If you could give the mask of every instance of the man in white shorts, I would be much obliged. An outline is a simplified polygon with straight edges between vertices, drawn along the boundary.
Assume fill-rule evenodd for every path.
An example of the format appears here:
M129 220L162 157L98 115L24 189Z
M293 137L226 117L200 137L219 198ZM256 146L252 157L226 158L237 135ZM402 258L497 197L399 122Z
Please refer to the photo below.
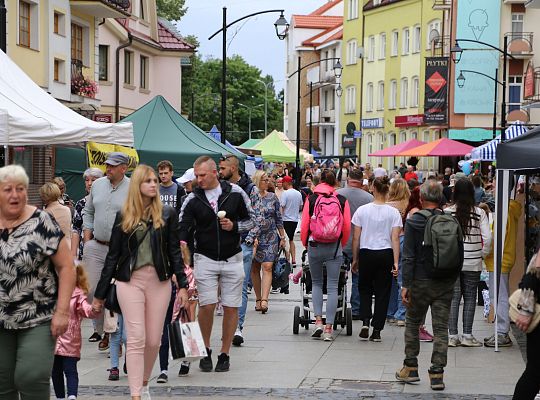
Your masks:
M195 242L194 263L194 274L197 285L200 309L198 319L205 344L207 348L208 356L200 361L199 368L206 373L213 370L210 343L214 312L218 299L218 287L221 294L221 301L224 311L222 326L222 344L215 369L216 373L228 371L230 364L229 353L238 320L238 309L242 304L242 289L244 278L243 256L240 241L241 234L254 228L255 215L248 197L242 188L226 181L219 182L216 162L208 156L201 156L194 162L194 171L197 179L198 187L188 195L182 206L180 217L180 233L181 241L187 241L190 235L194 235Z

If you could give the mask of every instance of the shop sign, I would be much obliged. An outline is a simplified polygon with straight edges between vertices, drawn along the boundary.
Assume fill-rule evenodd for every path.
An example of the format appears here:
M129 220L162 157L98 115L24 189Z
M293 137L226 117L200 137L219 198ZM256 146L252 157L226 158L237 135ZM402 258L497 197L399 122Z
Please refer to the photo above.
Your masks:
M356 143L357 139L352 135L342 135L342 148L346 148L355 149L356 147Z
M395 119L395 127L411 127L420 126L424 125L424 116L425 115L422 114L418 115L414 115L396 116Z
M425 80L425 99L424 118L425 124L447 124L447 111L448 75L449 57L426 57Z
M369 119L362 119L361 122L361 126L363 129L378 128L383 128L384 126L384 119L382 118L373 118Z
M95 114L94 116L94 120L97 122L108 123L112 123L112 115L108 114Z
M129 159L128 170L133 171L139 162L139 158L136 149L114 144L105 144L93 142L88 142L86 147L89 167L94 168L98 168L105 172L106 167L105 162L107 159L109 153L114 152L121 152L127 155Z
M532 62L529 62L525 75L524 80L524 99L527 99L532 97L535 96L535 89L534 68Z
M362 137L362 131L356 131L356 129L353 133L353 137L357 139L363 138Z

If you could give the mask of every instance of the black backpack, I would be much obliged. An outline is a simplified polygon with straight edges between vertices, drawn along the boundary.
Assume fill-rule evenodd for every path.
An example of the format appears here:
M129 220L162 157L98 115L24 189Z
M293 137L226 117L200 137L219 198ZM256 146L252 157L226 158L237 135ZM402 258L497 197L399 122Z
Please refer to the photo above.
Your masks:
M438 279L455 278L462 271L464 256L463 233L460 225L455 217L439 210L422 210L417 212L426 219L422 249L425 267L433 278Z

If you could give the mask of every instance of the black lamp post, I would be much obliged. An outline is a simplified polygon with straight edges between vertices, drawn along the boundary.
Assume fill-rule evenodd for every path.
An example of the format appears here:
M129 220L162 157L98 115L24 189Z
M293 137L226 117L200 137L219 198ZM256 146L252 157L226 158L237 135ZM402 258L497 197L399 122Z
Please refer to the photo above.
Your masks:
M304 69L310 66L324 61L335 60L336 62L333 67L335 76L338 80L341 76L343 68L340 62L340 58L334 57L321 59L310 63L303 66L301 64L301 58L299 55L297 70L288 76L289 79L297 73L297 112L296 121L296 146L295 169L295 186L299 188L301 175L300 172L300 117L301 87L301 76L300 72Z
M288 32L289 24L284 16L284 10L280 9L268 10L253 13L240 18L230 23L227 23L227 8L223 6L223 11L222 28L210 36L208 39L209 41L222 31L222 84L221 107L221 140L225 145L226 139L226 104L227 96L226 81L227 69L226 65L227 51L227 45L226 41L227 37L227 29L231 26L245 19L258 15L268 13L280 13L280 16L274 24L277 36L280 40L284 40Z
M465 84L465 77L462 72L475 74L483 76L490 79L494 82L494 100L493 123L493 128L492 126L493 134L493 138L496 138L496 116L497 110L498 90L497 92L498 86L496 85L501 85L504 89L504 84L498 80L498 68L496 68L494 78L488 75L477 71L467 70L461 70L459 75L457 79L457 83L459 88L463 88ZM503 116L501 116L501 126L502 124L502 120ZM502 141L502 135L501 138Z
M5 4L5 0L0 0L0 50L2 50L5 54L7 50L7 10Z
M501 121L501 142L505 142L506 116L506 99L507 77L507 59L509 58L516 59L508 51L508 36L504 37L503 49L501 49L488 43L476 40L468 39L455 39L455 46L451 48L452 59L456 64L460 62L463 51L468 50L475 50L473 49L462 49L459 44L459 42L477 43L485 46L497 51L503 55L503 73L502 82L494 80L502 85ZM470 72L479 74L487 77L493 79L491 76L474 71L468 71ZM464 78L462 74L459 76L462 77L464 82ZM458 81L458 87L459 85L459 79Z

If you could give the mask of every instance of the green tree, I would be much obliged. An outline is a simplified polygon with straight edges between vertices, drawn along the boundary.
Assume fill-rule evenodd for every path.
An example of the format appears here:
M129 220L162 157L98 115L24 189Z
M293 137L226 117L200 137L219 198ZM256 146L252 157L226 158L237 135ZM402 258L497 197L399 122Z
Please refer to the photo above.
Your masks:
M187 7L184 8L185 0L156 0L157 11L157 15L170 21L178 21L184 16L187 11Z
M247 63L241 56L235 55L227 59L227 138L231 143L238 145L248 139L249 110L238 104L243 104L253 108L251 118L252 138L264 137L264 99L265 91L258 79L268 83L268 126L269 132L274 129L283 130L283 102L276 95L272 76L262 76L260 69ZM191 70L184 70L182 95L183 113L189 115L191 120L203 130L208 131L215 125L220 129L221 89L221 74L222 64L220 59L210 58L203 61L199 55L194 55Z

